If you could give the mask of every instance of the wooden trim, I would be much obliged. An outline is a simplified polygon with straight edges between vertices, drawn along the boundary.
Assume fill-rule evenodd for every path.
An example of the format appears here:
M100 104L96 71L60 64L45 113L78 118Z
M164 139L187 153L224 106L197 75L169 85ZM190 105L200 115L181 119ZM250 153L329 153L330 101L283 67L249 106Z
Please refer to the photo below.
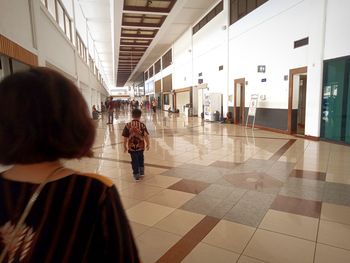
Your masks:
M288 107L288 130L289 134L292 134L292 116L293 98L293 76L297 74L306 73L307 73L307 67L302 67L298 68L290 69L289 74L289 88Z
M0 53L5 55L16 60L32 66L38 66L38 58L36 55L25 49L19 45L0 34Z
M243 84L243 101L241 101L241 103L240 107L242 108L244 109L245 107L245 102L244 104L245 98L245 78L241 78L239 79L235 79L234 82L234 124L238 124L237 113L237 94L236 85L239 84ZM240 113L242 117L242 125L244 122L244 112L245 111L241 112ZM242 97L242 89L240 93ZM243 103L243 107L242 107L242 103Z
M191 86L189 87L178 89L176 89L172 90L176 93L189 92L190 92L192 88Z

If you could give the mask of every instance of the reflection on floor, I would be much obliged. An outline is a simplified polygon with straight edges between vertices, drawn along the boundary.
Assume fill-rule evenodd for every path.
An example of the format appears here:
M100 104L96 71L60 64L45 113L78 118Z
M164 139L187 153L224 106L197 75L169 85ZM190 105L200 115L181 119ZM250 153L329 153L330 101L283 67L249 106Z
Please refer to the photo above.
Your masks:
M264 262L293 263L298 262L337 263L350 261L350 147L321 142L315 142L267 131L246 129L236 125L203 122L197 118L185 118L165 113L152 114L144 113L143 120L146 124L151 135L151 151L145 152L146 176L142 182L134 182L131 174L130 157L123 150L121 133L126 121L130 120L130 113L121 113L113 125L106 125L105 118L96 122L98 133L94 147L95 157L78 161L68 161L67 165L82 171L93 171L107 176L113 179L119 191L134 233L143 262L238 262L243 263Z

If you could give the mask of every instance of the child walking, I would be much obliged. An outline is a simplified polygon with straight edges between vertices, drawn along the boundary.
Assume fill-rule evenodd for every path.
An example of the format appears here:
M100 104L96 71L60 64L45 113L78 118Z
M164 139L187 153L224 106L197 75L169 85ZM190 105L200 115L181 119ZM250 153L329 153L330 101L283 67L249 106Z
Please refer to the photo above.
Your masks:
M133 171L133 175L136 181L138 181L144 177L144 157L143 153L145 149L149 150L150 145L149 141L148 132L145 124L140 121L141 115L141 109L132 109L132 121L126 124L122 133L122 135L124 138L124 152L128 151L130 153L132 162L131 161Z

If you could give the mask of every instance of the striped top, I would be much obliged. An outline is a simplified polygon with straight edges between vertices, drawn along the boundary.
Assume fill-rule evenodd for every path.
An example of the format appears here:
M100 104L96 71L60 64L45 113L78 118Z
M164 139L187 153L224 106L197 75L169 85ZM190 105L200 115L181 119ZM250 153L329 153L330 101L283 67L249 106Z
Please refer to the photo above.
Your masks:
M33 262L37 263L44 262L123 262L139 262L138 253L129 225L116 188L109 180L101 176L92 174L74 174L56 181L50 182L44 187L26 220L16 240L15 245L9 251L4 262ZM30 198L39 184L26 183L8 180L0 176L0 253L3 249Z

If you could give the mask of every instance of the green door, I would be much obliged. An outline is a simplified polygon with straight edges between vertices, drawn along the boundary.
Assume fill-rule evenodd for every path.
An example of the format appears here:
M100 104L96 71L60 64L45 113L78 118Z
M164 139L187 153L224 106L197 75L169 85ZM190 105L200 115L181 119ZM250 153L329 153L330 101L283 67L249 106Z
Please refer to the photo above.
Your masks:
M350 73L349 68L350 62L350 58L343 58L325 62L324 71L323 97L322 102L321 137L329 140L340 141L350 143L350 104L349 79Z

